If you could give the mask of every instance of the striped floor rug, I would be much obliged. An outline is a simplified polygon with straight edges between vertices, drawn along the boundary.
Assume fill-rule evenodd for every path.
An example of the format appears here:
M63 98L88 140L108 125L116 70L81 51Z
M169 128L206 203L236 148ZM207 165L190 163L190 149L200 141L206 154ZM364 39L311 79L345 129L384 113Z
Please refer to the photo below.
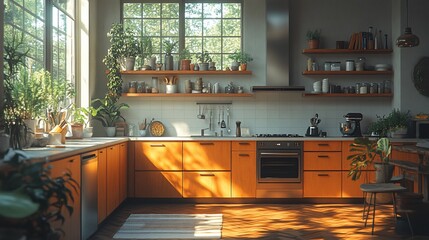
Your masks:
M114 239L221 239L222 221L222 214L131 214L126 221L114 236Z

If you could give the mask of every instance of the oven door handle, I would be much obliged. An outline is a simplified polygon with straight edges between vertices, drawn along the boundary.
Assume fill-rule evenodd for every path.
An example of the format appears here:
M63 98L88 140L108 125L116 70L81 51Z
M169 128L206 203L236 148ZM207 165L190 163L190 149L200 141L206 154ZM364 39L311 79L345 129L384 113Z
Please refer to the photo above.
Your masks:
M300 154L298 153L259 153L263 156L297 156Z

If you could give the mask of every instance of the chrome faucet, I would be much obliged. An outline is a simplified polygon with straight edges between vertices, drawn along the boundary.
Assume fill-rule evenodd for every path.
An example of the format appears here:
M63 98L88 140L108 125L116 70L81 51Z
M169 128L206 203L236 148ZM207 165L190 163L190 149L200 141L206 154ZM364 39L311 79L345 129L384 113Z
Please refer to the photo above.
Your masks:
M201 136L204 136L205 130L208 130L210 128L203 128L205 129L201 129Z

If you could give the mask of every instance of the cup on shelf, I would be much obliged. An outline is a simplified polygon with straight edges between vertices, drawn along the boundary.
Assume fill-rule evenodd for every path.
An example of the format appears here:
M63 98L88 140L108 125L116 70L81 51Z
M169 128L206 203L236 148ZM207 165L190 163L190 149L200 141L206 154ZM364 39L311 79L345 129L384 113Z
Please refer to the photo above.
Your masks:
M329 91L329 82L328 78L326 78L322 80L322 92L324 93L328 93Z
M322 83L321 81L317 81L313 83L313 91L317 93L320 93L322 90Z

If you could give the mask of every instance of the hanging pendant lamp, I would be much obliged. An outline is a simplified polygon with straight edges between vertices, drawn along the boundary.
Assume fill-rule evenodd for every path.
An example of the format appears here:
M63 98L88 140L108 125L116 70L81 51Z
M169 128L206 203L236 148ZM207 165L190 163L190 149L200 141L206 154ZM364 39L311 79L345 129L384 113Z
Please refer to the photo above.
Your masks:
M408 0L406 0L406 20L407 26L405 29L405 30L404 34L403 34L397 38L396 43L397 46L402 48L405 47L414 47L419 45L419 39L416 35L412 34L412 32L411 27L408 27Z

